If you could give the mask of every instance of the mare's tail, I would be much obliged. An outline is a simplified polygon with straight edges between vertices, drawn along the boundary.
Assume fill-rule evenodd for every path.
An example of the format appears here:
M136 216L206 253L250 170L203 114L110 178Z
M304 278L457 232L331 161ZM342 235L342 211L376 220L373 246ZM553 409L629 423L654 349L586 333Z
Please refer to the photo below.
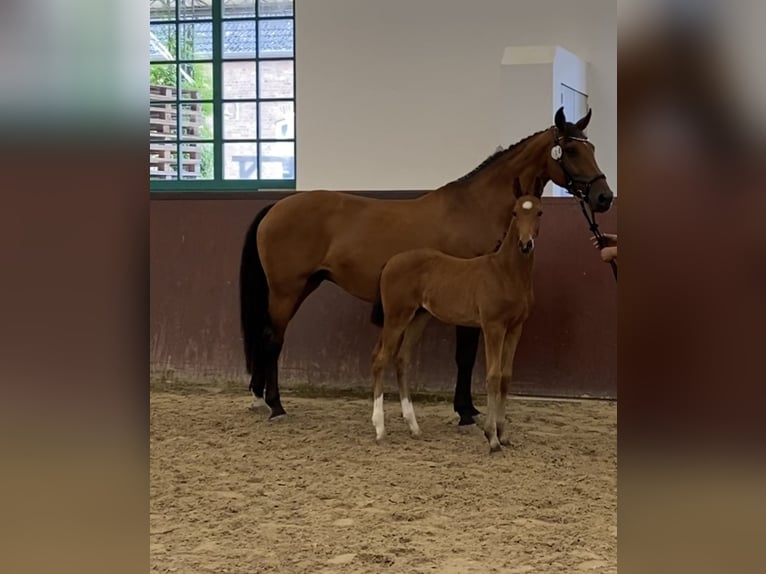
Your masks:
M261 210L255 217L246 234L242 251L239 282L240 288L240 315L247 372L252 375L258 355L259 344L265 334L271 327L271 322L268 310L269 292L268 285L257 247L257 230L261 222L274 204Z

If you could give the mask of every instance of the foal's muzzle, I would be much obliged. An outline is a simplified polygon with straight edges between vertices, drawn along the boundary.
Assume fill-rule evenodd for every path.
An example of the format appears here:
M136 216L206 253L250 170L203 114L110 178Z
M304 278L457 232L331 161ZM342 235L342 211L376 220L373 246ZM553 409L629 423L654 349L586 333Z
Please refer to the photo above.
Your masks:
M526 241L521 240L518 242L519 250L524 254L528 254L532 252L534 248L534 239L530 239Z

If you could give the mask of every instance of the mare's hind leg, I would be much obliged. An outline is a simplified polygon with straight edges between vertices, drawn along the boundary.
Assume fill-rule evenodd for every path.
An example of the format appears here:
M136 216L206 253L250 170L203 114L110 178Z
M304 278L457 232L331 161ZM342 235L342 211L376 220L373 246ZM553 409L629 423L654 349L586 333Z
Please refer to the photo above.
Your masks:
M421 433L415 415L410 393L409 384L410 368L413 349L421 337L424 330L430 319L430 315L424 311L416 315L405 331L401 345L395 359L397 380L403 417L407 423L413 437L418 437Z
M250 409L253 410L257 410L267 406L264 400L265 381L266 382L264 374L260 369L256 369L252 374L249 388L253 396L253 400Z
M506 404L511 382L515 354L522 330L522 325L519 325L509 330L505 337L501 369L502 371L500 391L500 401L497 422L497 427L500 443L505 446L510 445L510 438L505 434L506 420Z
M472 372L474 367L478 346L480 332L479 328L457 326L456 331L456 347L455 358L458 370L454 399L454 410L460 416L459 425L467 425L474 424L474 416L481 414L474 406L472 402L471 389Z
M304 282L296 283L292 289L280 288L271 290L269 300L269 311L271 326L264 335L262 354L265 362L264 374L262 383L265 388L265 402L271 411L269 419L273 419L287 414L281 403L278 382L278 361L282 348L287 325L297 311L302 302L317 288L323 279L322 273L317 273ZM254 389L257 398L258 388Z

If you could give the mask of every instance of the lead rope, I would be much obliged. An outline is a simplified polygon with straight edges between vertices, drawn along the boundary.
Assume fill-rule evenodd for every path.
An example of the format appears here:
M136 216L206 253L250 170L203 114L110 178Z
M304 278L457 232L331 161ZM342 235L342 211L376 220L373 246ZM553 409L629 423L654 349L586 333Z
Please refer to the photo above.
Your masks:
M590 230L596 238L600 249L605 248L605 240L599 229L599 227L595 220L595 214L590 213L583 200L581 198L579 202L582 211L589 225ZM617 280L617 265L614 260L610 260L610 264L616 282Z

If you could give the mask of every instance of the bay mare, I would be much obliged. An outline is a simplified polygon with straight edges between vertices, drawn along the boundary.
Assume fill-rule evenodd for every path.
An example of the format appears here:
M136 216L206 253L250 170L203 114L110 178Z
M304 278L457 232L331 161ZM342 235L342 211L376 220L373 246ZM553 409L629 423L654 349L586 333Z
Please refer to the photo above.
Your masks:
M376 297L380 272L387 260L397 253L426 246L457 257L470 258L494 251L507 230L515 200L513 181L519 178L521 189L530 189L538 179L543 185L551 180L576 196L584 198L594 212L607 211L614 196L595 159L595 149L583 133L591 118L591 110L574 124L566 120L562 107L556 112L553 125L493 154L471 172L413 200L372 199L339 192L322 190L297 193L259 211L247 232L242 251L240 274L240 310L246 365L251 377L250 386L256 406L264 397L273 418L286 414L279 397L278 362L288 324L304 300L325 280L331 281L355 297L372 303ZM471 380L480 332L477 327L457 327L455 358L458 370L453 406L463 424L472 424L476 413L471 396Z
M502 444L511 444L504 434L506 401L511 382L513 362L523 326L531 311L534 301L532 274L535 239L539 232L542 204L537 195L522 195L519 189L508 232L496 252L468 259L455 257L430 248L422 248L400 253L389 259L382 270L379 289L380 297L374 312L384 317L384 324L373 354L373 410L372 419L378 442L384 437L383 375L387 366L394 362L403 416L414 437L420 433L409 393L410 357L431 315L448 324L480 328L484 337L487 372L487 411L485 434L490 444L490 452L500 451Z

